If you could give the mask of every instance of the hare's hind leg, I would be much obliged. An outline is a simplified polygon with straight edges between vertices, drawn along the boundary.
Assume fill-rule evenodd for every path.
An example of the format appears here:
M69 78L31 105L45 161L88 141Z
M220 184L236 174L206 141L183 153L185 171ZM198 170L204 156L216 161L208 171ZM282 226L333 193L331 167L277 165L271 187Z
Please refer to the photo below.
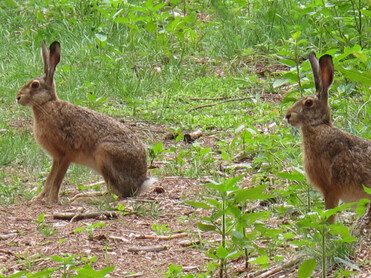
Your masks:
M66 172L70 164L70 160L65 158L61 158L63 159L53 159L53 160L52 168L47 178L43 188L41 192L35 197L31 201L36 201L46 197L50 203L57 203L58 201L58 196L60 187Z
M100 145L95 154L95 157L99 171L106 181L108 191L117 195L120 197L130 197L136 195L146 178L146 158L144 150L142 156L137 154L142 150L138 150L138 153L133 154L133 152L127 152L122 147L115 143L105 143Z
M339 197L336 196L338 195L333 193L335 192L325 192L324 194L325 204L325 208L328 209L332 209L338 206L339 201ZM336 215L331 215L328 220L330 222L328 223L334 224L336 221Z

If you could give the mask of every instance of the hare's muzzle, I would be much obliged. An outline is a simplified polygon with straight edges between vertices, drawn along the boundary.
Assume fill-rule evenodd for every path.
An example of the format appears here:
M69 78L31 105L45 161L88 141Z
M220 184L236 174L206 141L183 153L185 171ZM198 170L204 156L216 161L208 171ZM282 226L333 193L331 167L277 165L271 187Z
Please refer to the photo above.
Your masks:
M20 92L19 91L16 97L16 99L17 103L24 106L25 104L24 95Z

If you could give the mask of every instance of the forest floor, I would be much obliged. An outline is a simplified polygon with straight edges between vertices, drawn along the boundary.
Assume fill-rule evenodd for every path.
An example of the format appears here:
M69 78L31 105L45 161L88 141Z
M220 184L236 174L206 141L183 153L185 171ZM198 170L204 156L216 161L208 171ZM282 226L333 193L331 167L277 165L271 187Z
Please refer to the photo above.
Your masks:
M49 205L42 202L28 202L20 200L16 204L0 207L0 274L9 275L24 270L34 272L53 267L60 267L60 272L69 271L67 265L64 270L60 262L53 261L52 255L67 258L72 255L81 255L75 259L76 264L83 263L83 258L98 257L91 265L95 270L110 266L116 266L110 274L111 277L163 277L171 264L181 265L184 273L196 273L205 270L205 265L212 260L205 255L205 250L210 249L210 243L221 240L218 236L211 232L202 232L196 227L200 217L207 216L202 209L195 209L184 202L186 200L194 200L201 192L200 186L208 181L204 178L196 179L174 176L160 178L155 185L138 197L111 202L85 199L82 203L71 202L71 198L80 192L73 186L66 184L61 195L61 204ZM229 267L230 277L297 277L298 263L289 263L285 269L280 267L297 256L289 245L281 246L282 253L285 257L284 261L268 269L259 270L257 266L250 264L246 271L243 259L231 261ZM63 220L54 218L55 214L70 212L78 214L89 212L100 212L121 207L121 211L113 218L102 215L95 218ZM355 262L371 260L371 238L360 243L353 259ZM165 135L166 129L158 125L148 126L144 128L160 138ZM363 265L357 277L371 277L371 265ZM215 140L206 136L200 140L211 142ZM281 223L271 223L278 226L285 222L283 218ZM43 220L39 215L44 215Z

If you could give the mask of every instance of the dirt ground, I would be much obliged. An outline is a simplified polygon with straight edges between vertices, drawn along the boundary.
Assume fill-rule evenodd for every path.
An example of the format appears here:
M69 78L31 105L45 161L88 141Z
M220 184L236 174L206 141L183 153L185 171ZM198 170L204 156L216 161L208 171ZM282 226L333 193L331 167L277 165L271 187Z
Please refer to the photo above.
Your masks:
M110 273L110 277L162 277L171 264L182 266L185 273L195 273L202 270L204 265L211 260L205 256L204 250L210 247L207 242L220 240L215 235L208 232L200 232L196 225L198 220L205 212L196 209L184 203L185 199L193 200L200 192L201 185L206 181L180 177L163 177L152 188L135 198L118 201L109 204L110 208L124 207L124 213L119 213L117 218L110 219L104 216L79 220L75 218L70 220L55 219L53 215L57 213L69 212L80 213L107 210L107 202L96 200L93 205L87 200L80 204L74 204L70 199L79 192L74 188L66 183L60 205L48 205L44 203L20 202L16 204L0 207L0 274L9 275L22 270L29 270L34 272L58 265L50 257L51 255L66 256L76 254L88 257L96 256L98 260L91 265L97 270L112 265L116 268ZM242 260L231 261L230 270L232 277L297 277L297 266L293 265L270 274L253 267L248 273L256 273L252 276L245 274ZM357 249L354 261L362 261L360 274L356 277L371 277L371 237L361 243ZM90 233L86 230L75 233L75 229L85 227L98 222L104 222L104 226L94 228ZM158 126L151 127L151 133L162 137L166 130ZM287 257L284 261L289 261L296 255L290 250L286 250ZM46 236L42 231L50 227L54 233ZM45 217L41 225L38 218L42 213ZM214 141L211 138L203 138L202 140Z

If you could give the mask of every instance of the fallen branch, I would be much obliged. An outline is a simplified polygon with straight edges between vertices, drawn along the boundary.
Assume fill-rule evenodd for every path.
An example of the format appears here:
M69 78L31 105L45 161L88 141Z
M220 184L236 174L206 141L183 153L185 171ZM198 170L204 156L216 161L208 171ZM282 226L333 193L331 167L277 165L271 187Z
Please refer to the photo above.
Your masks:
M195 245L199 245L200 244L200 240L182 240L184 241L180 241L179 244L180 245L183 247L187 247Z
M113 211L103 211L101 212L87 212L83 213L69 212L57 212L53 213L53 218L56 219L66 220L70 220L71 222L75 220L88 219L93 218L93 219L105 217L107 219L117 218L118 217L118 213Z
M79 198L86 198L91 197L104 196L108 194L108 192L106 191L101 192L93 191L95 192L91 192L79 193L75 195L75 196L70 199L70 202L72 202Z
M135 238L138 239L154 239L165 240L169 240L173 239L180 238L188 236L188 234L186 233L176 233L178 234L168 235L170 236L156 235L135 235Z
M13 256L18 259L20 258L20 256L15 254L12 252L7 250L1 249L0 248L0 253L2 253Z
M265 278L272 277L272 275L277 274L277 273L288 269L300 263L305 257L305 255L304 254L300 254L298 255L286 262L281 265L279 265L261 273L261 271L259 275L256 275L259 273L255 273L251 276L247 276L249 277L260 278Z
M158 236L158 239L161 240L169 240L178 238L182 238L188 236L188 234L186 233L177 233L179 234L175 234L167 236Z
M128 278L136 277L140 277L144 275L144 272L136 272L138 273L128 274L124 274L123 277Z
M210 100L224 100L228 98L225 96L221 97L211 98L186 98L189 100L195 101Z
M100 181L92 183L85 185L83 186L88 187L94 187L98 185L102 185L106 183L105 182L103 179L102 181Z
M5 240L10 238L14 236L16 236L19 234L17 233L12 233L8 234L4 234L0 235L0 240Z
M210 107L225 103L229 102L240 101L248 99L252 99L255 97L249 96L251 97L247 97L232 99L227 99L223 101L218 102L214 102L209 104L201 105L190 109L186 112L189 112L203 108L208 107Z
M115 240L119 240L125 242L129 242L129 239L123 237L117 236L115 236L111 235L113 236L108 236L109 239Z
M200 130L196 130L198 131L191 132L184 135L184 140L186 143L190 143L194 142L194 141L202 136L203 132Z
M157 245L153 246L137 246L129 247L127 250L130 252L138 252L142 251L147 252L157 252L166 250L168 247L166 246Z

